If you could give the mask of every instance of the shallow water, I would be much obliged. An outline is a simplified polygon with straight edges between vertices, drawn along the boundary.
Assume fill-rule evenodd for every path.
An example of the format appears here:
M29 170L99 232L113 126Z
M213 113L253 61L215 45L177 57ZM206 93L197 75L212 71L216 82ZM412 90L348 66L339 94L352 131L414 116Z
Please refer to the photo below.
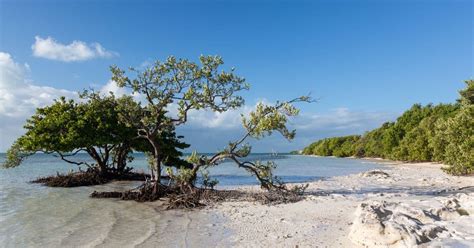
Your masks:
M75 167L65 163L50 155L39 154L29 158L22 166L11 169L0 169L0 247L134 247L188 247L204 247L223 239L222 235L231 235L231 233L212 233L216 225L225 225L225 221L215 216L197 211L164 211L159 208L161 202L147 203L138 203L131 201L121 201L113 199L92 199L87 196L95 190L116 190L127 189L138 185L138 182L115 182L100 186L69 188L51 188L27 182L37 177L68 171ZM305 156L285 155L274 156L267 154L252 154L250 160L273 160L279 165L275 173L287 182L301 182L322 179L327 177L351 174L381 166L354 159L322 158ZM256 184L255 179L231 163L226 162L217 167L210 168L210 175L219 180L219 188L230 188L240 185L249 185ZM140 154L131 165L139 171L146 170L146 158ZM5 159L4 154L0 154L0 162Z

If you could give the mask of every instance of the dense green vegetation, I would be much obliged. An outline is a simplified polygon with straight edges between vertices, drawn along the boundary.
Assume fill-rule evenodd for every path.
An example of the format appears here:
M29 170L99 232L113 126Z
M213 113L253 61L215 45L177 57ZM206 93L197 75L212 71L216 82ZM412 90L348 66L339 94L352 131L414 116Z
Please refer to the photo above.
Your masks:
M17 139L11 149L7 151L7 160L3 166L8 167L16 167L28 156L38 152L52 154L59 157L66 162L80 166L86 167L88 172L93 172L103 177L110 177L112 173L123 178L123 173L127 173L132 170L125 165L131 160L133 151L150 152L152 147L144 140L136 139L136 129L125 122L126 116L130 116L129 109L141 109L140 105L128 96L118 98L111 94L103 96L95 92L84 91L81 95L81 102L61 98L55 101L52 105L37 109L35 114L28 119L25 127L26 133ZM164 155L163 160L165 164L172 161L175 166L183 166L187 163L179 157L183 154L179 150L190 146L180 141L173 128L167 128L155 136L156 141L163 144ZM75 155L80 152L87 153L93 162L86 160L79 160Z
M361 136L357 135L322 139L311 144L303 150L303 154L311 155L346 157L350 156L363 157L378 157L396 160L417 162L430 161L441 162L451 166L445 170L451 174L462 175L474 173L474 80L469 80L465 89L460 92L460 97L456 103L423 106L416 104L406 111L394 122L388 122L376 129L368 132Z

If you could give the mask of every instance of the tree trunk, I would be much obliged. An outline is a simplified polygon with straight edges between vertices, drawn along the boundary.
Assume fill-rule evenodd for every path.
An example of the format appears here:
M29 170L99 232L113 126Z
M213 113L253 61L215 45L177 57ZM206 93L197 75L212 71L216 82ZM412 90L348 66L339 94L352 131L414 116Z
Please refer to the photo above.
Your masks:
M126 166L127 161L127 156L129 152L129 145L127 144L122 144L117 148L116 159L117 173L119 174L123 174Z
M99 163L99 167L100 173L101 175L105 175L107 172L107 162L105 161L100 161Z
M100 173L103 175L107 174L108 170L108 162L110 154L110 150L107 144L103 147L104 148L104 152L103 153L101 157L100 155L101 160L100 165ZM100 147L99 149L101 149Z
M117 161L117 173L119 174L123 174L124 172L126 163L125 162L122 157L119 157Z
M104 174L107 172L108 152L106 150L107 154L105 157L105 159L102 159L102 158L93 147L89 147L87 150L88 154L97 162L97 167L94 169L96 169L100 172L99 173L103 175Z
M161 182L161 160L159 156L158 156L154 158L154 164L156 169L155 182L152 195L156 195L158 192L158 187Z
M155 155L154 160L154 166L156 170L156 182L160 183L161 181L161 157L159 155Z
M149 141L153 147L153 163L152 174L153 176L153 171L154 169L156 173L154 177L155 181L156 182L160 183L161 181L161 160L159 148L159 144L156 143L153 137L147 137Z

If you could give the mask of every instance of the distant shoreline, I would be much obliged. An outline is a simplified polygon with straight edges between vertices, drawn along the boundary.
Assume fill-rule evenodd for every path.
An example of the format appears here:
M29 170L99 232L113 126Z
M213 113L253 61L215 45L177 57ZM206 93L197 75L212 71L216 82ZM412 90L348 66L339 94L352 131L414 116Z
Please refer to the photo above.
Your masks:
M431 161L420 162L402 161L393 160L377 157L356 157L354 156L346 157L329 156L311 155L299 154L297 155L313 157L330 158L343 158L354 159L370 161L383 164L390 165L408 165L427 166L431 166L429 165L436 166L441 168L450 166L442 163Z

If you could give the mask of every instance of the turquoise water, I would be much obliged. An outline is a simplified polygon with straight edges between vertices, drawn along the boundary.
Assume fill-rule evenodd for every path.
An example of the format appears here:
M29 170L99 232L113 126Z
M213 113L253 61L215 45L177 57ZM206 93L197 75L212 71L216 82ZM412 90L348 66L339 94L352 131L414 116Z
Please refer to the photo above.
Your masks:
M338 158L316 157L282 154L278 155L266 154L252 154L247 159L251 161L259 160L264 161L272 160L277 163L277 168L274 173L279 176L286 182L303 182L317 180L327 177L344 175L356 173L375 167L377 165L365 163L366 162L356 159ZM77 170L77 166L63 162L58 158L52 155L42 154L37 154L27 159L20 167L4 170L0 168L0 180L12 185L16 185L30 181L40 176L53 175L57 172L64 173L73 170ZM240 185L252 185L257 184L254 177L250 176L246 171L236 166L236 164L229 162L225 162L209 169L211 176L219 181L219 185L228 187ZM147 162L146 157L142 154L135 154L135 158L129 165L137 171L141 171L148 172ZM77 160L90 160L87 154L79 154ZM6 154L0 154L0 162L4 161Z
M94 190L122 190L138 185L138 182L115 182L100 186L71 188L51 188L28 182L36 177L50 175L59 172L65 172L77 168L50 155L38 154L31 157L20 167L9 169L0 169L0 247L71 247L75 246L98 247L122 247L128 244L147 247L159 242L164 246L175 246L181 237L170 238L170 230L188 229L188 235L182 242L189 242L189 234L196 240L204 239L204 243L216 237L198 225L194 228L189 222L192 218L195 223L199 223L199 215L172 211L156 211L154 203L138 203L130 201L126 202L113 199L92 199L87 196ZM378 165L354 159L329 158L289 155L252 154L249 160L273 160L279 165L275 173L287 182L302 182L355 173L379 167ZM210 174L220 181L219 185L226 188L235 186L256 184L255 179L231 163L225 162L218 166L210 169ZM147 171L146 158L141 153L130 165L137 170ZM5 160L5 155L0 153L0 161Z

